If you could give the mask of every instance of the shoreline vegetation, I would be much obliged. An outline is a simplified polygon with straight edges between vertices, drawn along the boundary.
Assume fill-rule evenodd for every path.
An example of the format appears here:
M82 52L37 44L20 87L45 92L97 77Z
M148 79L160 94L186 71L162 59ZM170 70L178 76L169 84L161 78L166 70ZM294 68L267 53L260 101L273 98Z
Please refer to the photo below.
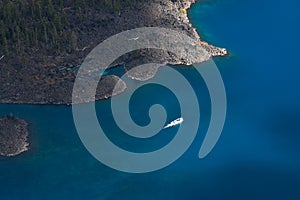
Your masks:
M0 53L0 82L1 86L0 103L25 104L57 104L70 105L72 101L72 91L77 71L83 60L92 49L107 38L122 31L142 27L159 27L170 28L186 34L199 41L200 45L209 53L210 57L217 56L225 56L227 53L226 49L217 47L200 40L199 35L188 19L187 11L196 0L137 0L133 1L107 0L92 1L78 0L74 1L48 0L24 1L20 0L14 1L7 0L0 3L0 24L1 28L0 39L1 44ZM127 71L138 65L155 61L157 63L176 65L180 64L189 65L205 60L196 57L185 59L187 52L181 55L173 55L162 50L156 50L146 51L142 49L125 55L116 60L114 66L121 63ZM95 100L106 99L122 92L127 88L126 84L117 75L106 75L99 81ZM133 79L144 81L156 75L157 67L133 71L127 75ZM118 80L120 86L117 90L113 89Z

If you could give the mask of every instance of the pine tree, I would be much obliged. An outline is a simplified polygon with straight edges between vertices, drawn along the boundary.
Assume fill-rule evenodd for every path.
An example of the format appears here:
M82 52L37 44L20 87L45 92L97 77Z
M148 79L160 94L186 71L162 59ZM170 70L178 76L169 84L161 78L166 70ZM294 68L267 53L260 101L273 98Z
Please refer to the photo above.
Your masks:
M3 40L3 54L7 56L8 54L8 45L6 37L4 37Z
M76 50L77 46L77 37L74 31L72 31L71 36L71 48L72 52Z

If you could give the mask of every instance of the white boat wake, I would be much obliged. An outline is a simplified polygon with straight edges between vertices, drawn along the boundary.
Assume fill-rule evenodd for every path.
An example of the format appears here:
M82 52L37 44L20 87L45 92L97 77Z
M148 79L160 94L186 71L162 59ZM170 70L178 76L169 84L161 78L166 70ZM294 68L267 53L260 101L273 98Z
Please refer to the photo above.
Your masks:
M172 127L180 124L184 121L182 117L178 118L176 120L172 121L168 124L165 126L164 125L164 129Z

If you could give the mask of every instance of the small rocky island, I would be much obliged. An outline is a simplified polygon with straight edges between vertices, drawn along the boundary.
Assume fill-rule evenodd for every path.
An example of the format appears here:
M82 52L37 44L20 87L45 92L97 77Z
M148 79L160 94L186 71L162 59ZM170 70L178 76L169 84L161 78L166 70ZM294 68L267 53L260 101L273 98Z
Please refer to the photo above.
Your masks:
M3 156L15 156L20 154L28 150L29 143L28 142L28 123L24 120L16 117L10 116L5 116L1 118L0 119L0 155Z

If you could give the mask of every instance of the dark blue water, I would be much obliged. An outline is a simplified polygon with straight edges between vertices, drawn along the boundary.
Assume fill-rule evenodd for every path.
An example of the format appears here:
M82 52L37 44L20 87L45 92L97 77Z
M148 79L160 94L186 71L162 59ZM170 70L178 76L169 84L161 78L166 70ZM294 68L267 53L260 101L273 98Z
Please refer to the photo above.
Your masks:
M197 138L187 152L173 164L161 170L145 174L129 174L116 171L101 164L91 156L83 146L75 130L70 107L56 106L0 105L0 115L12 113L17 116L27 119L30 123L32 149L16 158L0 158L0 183L1 199L174 199L300 199L300 100L299 85L300 61L298 57L300 41L300 21L299 2L295 0L280 1L262 0L243 1L233 0L210 0L197 3L190 12L193 24L197 27L203 39L211 43L227 48L231 53L230 57L214 59L224 79L228 100L228 109L225 127L219 142L209 156L201 160L196 157L208 125L209 113L209 97L201 79L192 68L179 68L178 70L186 76L197 91L201 107L202 118ZM176 102L170 92L156 92L164 89L155 86L144 88L136 94L136 101L132 110L133 116L139 124L148 124L146 105L159 102L165 105L170 119L180 115ZM103 114L102 120L110 131L110 137L117 144L130 148L134 145L138 146L138 141L132 141L120 135L114 123L110 123L111 115L109 109L110 101L103 101L96 104L99 117ZM169 135L153 140L154 144L144 142L140 149L152 150L153 146L158 147L172 139L172 130Z

